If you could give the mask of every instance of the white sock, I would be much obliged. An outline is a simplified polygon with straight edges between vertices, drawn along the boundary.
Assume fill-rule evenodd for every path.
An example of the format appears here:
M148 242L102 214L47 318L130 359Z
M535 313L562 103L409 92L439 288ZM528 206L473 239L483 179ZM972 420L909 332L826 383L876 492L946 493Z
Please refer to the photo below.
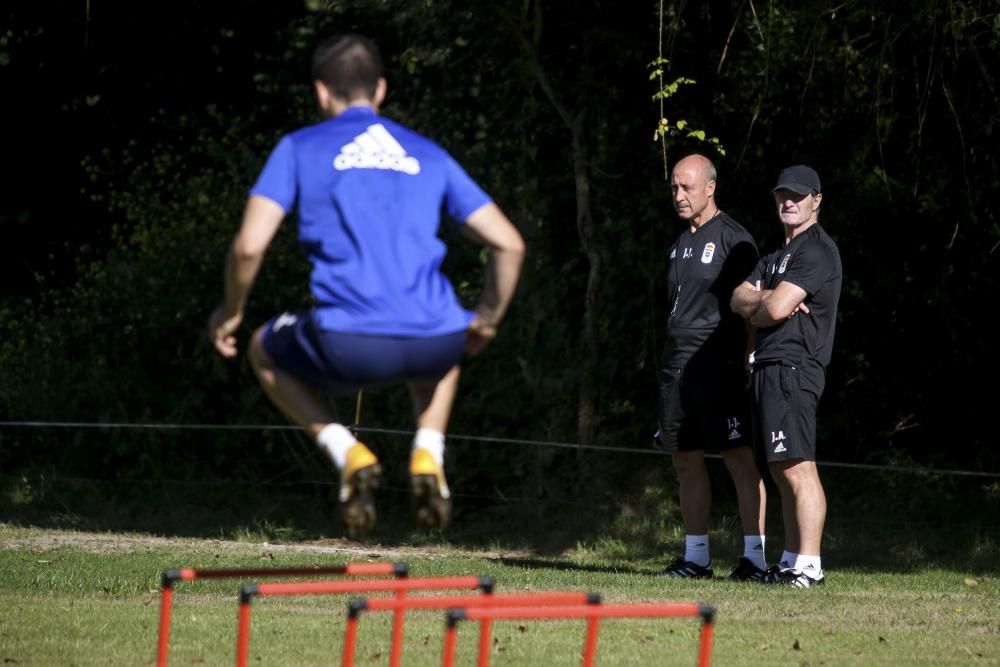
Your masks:
M445 441L445 435L439 431L428 428L419 428L416 433L413 440L412 447L414 449L422 448L428 451L438 465L443 465L443 460Z
M778 564L781 569L793 569L796 563L799 554L785 550L782 554L781 558Z
M338 468L342 470L346 464L346 460L347 452L357 441L353 434L342 425L335 423L331 423L322 429L317 437L317 442L321 448L325 450L331 457Z
M744 535L744 550L743 557L751 561L757 567L762 570L766 569L765 548L765 535Z
M706 535L685 535L685 554L684 559L702 567L706 567L711 563L709 548L709 541L707 533Z
M795 562L794 568L796 572L802 572L807 574L814 579L823 574L821 563L821 557L818 555L798 555Z

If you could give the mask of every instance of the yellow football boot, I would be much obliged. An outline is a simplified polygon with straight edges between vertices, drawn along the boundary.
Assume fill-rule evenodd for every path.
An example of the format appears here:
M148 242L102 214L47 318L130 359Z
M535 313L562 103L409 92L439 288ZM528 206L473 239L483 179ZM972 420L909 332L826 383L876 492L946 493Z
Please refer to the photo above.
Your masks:
M430 452L423 448L416 448L411 451L410 466L411 487L416 521L421 527L432 529L443 529L449 521L451 509L450 493L445 478L443 467L438 464Z
M381 467L376 456L361 442L356 442L347 452L346 463L341 472L341 482L339 494L341 516L347 535L353 539L368 532L375 526L376 514L373 493L381 476Z

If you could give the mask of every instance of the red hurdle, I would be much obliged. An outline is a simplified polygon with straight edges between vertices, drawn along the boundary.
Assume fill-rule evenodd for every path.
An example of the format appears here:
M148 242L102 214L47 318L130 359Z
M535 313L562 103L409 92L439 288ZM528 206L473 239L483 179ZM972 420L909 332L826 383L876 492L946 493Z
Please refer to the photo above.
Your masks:
M164 571L162 577L159 633L157 655L157 667L166 667L169 660L169 642L174 582L179 581L192 581L202 579L214 579L251 577L336 575L355 576L370 576L393 575L406 578L408 571L407 565L402 563L383 563L369 562L330 566L279 568L249 568L215 569L182 568Z
M417 609L441 609L475 607L508 607L523 606L600 604L600 595L595 593L577 592L544 592L495 595L487 591L480 595L442 596L395 599L390 598L360 599L350 600L342 661L342 667L353 667L355 654L360 613L364 611L395 611ZM489 659L490 643L490 619L484 618L481 623L479 653L481 662ZM397 645L394 636L391 655L402 655L402 645Z
M708 605L697 603L638 603L631 604L595 605L564 607L485 607L448 610L443 652L443 667L453 667L458 622L462 620L494 620L565 619L584 618L588 620L588 625L583 656L583 667L592 667L596 656L599 621L604 618L696 617L702 617L702 622L697 667L710 667L715 608ZM480 653L479 667L488 667L490 655Z
M246 667L249 658L250 604L255 596L281 596L381 592L397 592L397 599L409 599L404 597L407 591L418 590L479 589L484 592L492 592L494 583L491 577L458 576L409 579L353 581L269 583L244 586L241 591L239 613L236 662L237 667ZM402 632L397 636L394 626L393 643L402 646ZM394 653L390 655L391 664L398 667L400 656ZM404 613L402 606L397 614Z

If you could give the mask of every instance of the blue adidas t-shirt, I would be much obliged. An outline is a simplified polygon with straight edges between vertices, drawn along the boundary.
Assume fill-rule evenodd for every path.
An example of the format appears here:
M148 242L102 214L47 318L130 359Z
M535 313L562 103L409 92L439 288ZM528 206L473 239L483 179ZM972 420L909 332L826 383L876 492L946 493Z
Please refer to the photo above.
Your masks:
M448 279L439 271L447 249L437 235L442 207L459 223L491 200L446 151L432 141L379 115L369 107L351 107L336 117L284 136L272 153L250 194L268 197L288 212L298 208L299 239L312 264L311 289L317 302L316 319L321 329L361 334L427 337L465 330L474 315L461 306Z

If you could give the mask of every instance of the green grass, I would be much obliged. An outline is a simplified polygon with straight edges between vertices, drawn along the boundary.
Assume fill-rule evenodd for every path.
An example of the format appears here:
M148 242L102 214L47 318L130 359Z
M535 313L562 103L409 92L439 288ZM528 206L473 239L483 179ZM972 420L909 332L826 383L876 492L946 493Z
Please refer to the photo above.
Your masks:
M15 665L144 665L154 663L162 570L183 566L214 567L307 566L373 558L408 562L412 576L487 575L496 578L498 591L583 590L600 592L606 601L704 601L716 607L715 665L1000 665L1000 579L995 574L932 566L885 571L854 567L830 569L825 588L802 591L716 581L685 582L654 577L663 558L630 557L623 541L607 538L569 548L559 555L542 556L526 551L497 552L424 545L397 553L373 544L352 555L293 551L248 541L185 540L173 545L135 535L102 535L98 545L86 544L87 534L0 525L0 662ZM251 661L255 665L339 665L346 606L344 597L304 596L258 599L253 603ZM172 628L171 665L232 664L235 650L237 593L242 581L226 580L177 583ZM608 620L602 624L598 660L599 665L695 664L698 624L694 619ZM495 629L493 665L578 665L584 630L582 621L499 622ZM411 612L406 623L405 665L440 665L443 612ZM372 612L362 618L357 665L388 664L390 615ZM474 664L477 631L467 623L460 629L459 664Z

